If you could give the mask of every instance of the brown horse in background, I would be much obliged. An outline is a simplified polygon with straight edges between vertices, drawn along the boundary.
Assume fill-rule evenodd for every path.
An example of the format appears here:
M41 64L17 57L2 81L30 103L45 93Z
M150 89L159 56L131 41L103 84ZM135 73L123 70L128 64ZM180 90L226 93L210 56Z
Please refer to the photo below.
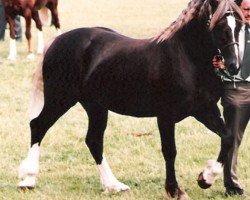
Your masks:
M17 54L15 38L14 21L14 19L16 15L20 15L24 17L25 19L26 25L26 29L25 34L28 41L28 51L29 53L27 57L28 59L32 59L34 58L32 41L31 40L32 36L31 35L31 22L32 18L35 21L36 27L38 30L38 42L37 53L42 53L43 51L44 46L42 30L42 24L38 11L42 9L42 8L46 8L50 10L51 12L52 19L51 21L58 31L60 34L60 24L58 16L58 12L57 8L58 4L58 0L3 0L4 7L5 9L5 13L6 19L9 24L10 32L10 47L8 59L13 60L15 60Z

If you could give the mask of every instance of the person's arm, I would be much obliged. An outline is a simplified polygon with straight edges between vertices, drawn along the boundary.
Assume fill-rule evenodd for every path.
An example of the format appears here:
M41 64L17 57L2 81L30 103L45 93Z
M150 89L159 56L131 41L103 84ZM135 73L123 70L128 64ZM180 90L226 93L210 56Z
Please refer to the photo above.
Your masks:
M217 55L213 57L212 62L214 68L219 69L224 69L225 68L224 61L223 57L221 55Z

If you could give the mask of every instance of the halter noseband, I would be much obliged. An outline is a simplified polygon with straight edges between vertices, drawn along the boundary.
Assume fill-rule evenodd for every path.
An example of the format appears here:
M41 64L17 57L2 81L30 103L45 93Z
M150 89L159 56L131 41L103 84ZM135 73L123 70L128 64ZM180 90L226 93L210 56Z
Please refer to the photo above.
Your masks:
M224 50L226 48L230 46L235 45L239 46L239 43L237 42L231 42L221 47L220 50ZM219 49L219 48L218 47L218 49Z

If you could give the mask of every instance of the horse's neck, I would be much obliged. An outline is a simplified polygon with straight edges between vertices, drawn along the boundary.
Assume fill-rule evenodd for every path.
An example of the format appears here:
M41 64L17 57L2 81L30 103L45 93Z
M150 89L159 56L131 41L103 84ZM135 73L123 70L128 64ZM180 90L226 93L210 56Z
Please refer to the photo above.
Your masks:
M201 24L201 22L197 21L192 21L177 32L175 36L171 39L174 46L180 47L175 49L180 52L174 52L178 55L185 57L185 63L188 63L195 67L195 73L196 79L199 83L204 85L204 87L208 87L212 80L216 80L213 82L217 82L217 77L214 71L212 64L212 58L215 51L215 47L212 40L211 33L209 33L208 29L205 24Z
M182 46L184 50L187 55L196 65L200 65L205 63L209 61L214 51L214 47L211 35L208 31L208 29L206 26L206 24L202 23L197 20L192 20L192 21L180 30L173 39L175 40L179 40L179 42Z

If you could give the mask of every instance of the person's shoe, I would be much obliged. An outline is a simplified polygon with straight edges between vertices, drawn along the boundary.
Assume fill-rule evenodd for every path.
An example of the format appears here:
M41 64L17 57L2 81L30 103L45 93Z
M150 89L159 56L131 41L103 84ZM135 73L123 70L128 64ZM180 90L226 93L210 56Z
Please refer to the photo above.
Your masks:
M226 190L225 195L228 196L240 195L240 196L244 194L244 190L240 188L236 187L232 188L226 188Z

